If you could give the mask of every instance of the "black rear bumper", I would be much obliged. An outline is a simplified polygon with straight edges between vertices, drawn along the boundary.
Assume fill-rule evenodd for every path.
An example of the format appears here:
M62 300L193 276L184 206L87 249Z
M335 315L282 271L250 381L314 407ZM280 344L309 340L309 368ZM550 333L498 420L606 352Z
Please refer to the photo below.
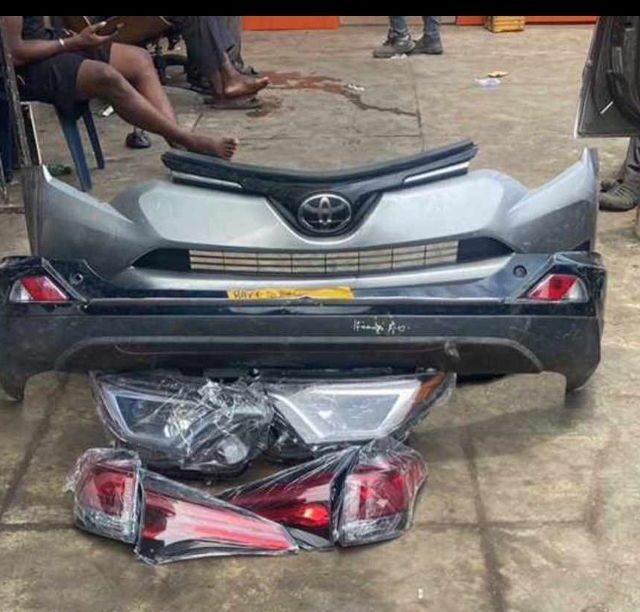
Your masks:
M568 389L577 388L587 380L599 363L606 275L597 255L582 254L573 265L566 260L552 264L581 275L589 294L588 302L576 304L526 304L508 297L449 298L433 299L381 297L342 302L235 303L225 299L174 295L121 296L95 289L83 297L67 281L69 274L57 275L60 269L36 258L17 258L0 269L0 383L9 394L20 399L29 376L48 370L88 371L92 369L123 370L170 367L187 369L226 368L339 368L390 367L409 370L422 367L434 367L463 374L479 374L554 371L566 376ZM14 279L38 264L77 298L73 303L58 306L8 303L8 291Z

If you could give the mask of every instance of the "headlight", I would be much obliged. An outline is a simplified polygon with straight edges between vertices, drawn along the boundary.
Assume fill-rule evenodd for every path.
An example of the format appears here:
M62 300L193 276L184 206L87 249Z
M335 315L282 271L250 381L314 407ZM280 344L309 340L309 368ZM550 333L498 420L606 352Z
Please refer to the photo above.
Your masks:
M267 392L273 401L277 415L272 435L270 454L282 458L299 458L324 452L329 448L347 444L360 443L391 435L400 438L404 437L408 429L424 417L430 408L439 400L448 398L455 384L455 375L441 372L433 372L416 376L313 380L287 379L277 383L266 383Z
M247 384L242 382L222 384L204 379L185 377L164 373L120 375L94 375L94 385L98 399L99 414L108 431L125 447L137 451L145 463L161 470L199 471L208 474L234 474L245 468L249 461L266 448L273 411L262 387L256 383Z

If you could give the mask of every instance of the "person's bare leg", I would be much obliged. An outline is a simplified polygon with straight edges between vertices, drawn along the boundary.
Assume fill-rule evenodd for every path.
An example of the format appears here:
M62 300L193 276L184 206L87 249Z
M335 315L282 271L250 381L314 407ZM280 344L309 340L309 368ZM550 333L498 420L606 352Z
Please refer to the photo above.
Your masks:
M139 128L161 135L170 142L192 151L221 157L229 160L236 151L238 140L229 137L215 138L197 135L177 125L177 123L166 116L141 94L114 68L104 63L91 60L84 60L79 69L77 79L77 90L85 99L96 98L104 99L112 105L116 113L126 121Z
M177 123L174 109L158 77L152 58L146 50L132 45L113 43L111 50L109 63L126 78L129 83L157 109L170 119Z
M222 64L220 72L223 82L223 87L224 97L252 96L269 85L270 81L268 77L256 78L239 73L230 60L228 54L224 51Z

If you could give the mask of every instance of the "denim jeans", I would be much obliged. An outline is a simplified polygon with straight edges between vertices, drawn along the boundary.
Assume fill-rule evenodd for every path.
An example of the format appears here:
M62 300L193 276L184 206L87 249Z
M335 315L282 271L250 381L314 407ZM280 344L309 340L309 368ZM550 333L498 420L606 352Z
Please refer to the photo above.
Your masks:
M439 40L440 36L440 28L441 16L423 16L424 37L433 40ZM390 26L390 32L397 36L405 36L409 34L409 30L406 16L389 16Z
M626 183L630 185L635 189L640 189L640 138L634 137L629 139L629 144L625 161L617 176L623 179Z

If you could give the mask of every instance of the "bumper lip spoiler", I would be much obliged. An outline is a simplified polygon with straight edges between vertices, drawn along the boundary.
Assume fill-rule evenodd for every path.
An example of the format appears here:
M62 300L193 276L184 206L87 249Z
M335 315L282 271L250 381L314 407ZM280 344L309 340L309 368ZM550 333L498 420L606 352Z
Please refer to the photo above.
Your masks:
M387 305L391 303L414 304L473 304L498 304L505 303L505 299L494 297L472 297L448 298L427 296L421 297L393 296L395 297L359 297L351 300L327 299L322 300L307 298L288 300L234 300L226 298L164 298L160 297L138 298L95 298L86 302L86 309L91 310L98 310L104 307L142 307L203 305L238 307L251 307L262 309L266 307L317 306L327 305L334 306L355 307L363 305Z

